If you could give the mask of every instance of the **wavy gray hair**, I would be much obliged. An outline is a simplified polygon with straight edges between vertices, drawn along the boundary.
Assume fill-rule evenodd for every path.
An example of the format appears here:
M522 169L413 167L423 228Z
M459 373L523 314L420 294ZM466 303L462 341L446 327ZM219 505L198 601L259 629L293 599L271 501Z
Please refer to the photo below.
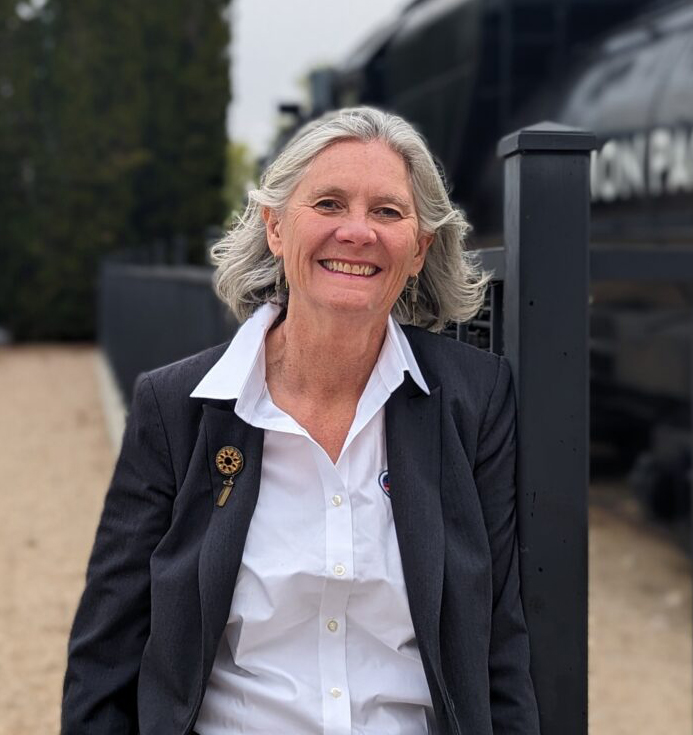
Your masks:
M246 210L236 221L230 230L211 250L210 259L217 268L214 279L216 294L229 306L240 321L244 321L261 305L270 301L284 306L288 301L288 291L284 288L276 289L275 284L281 276L281 261L276 261L268 246L262 211L264 207L283 212L292 193L316 156L329 146L339 141L354 140L365 142L381 140L402 157L410 174L415 205L421 231L434 236L419 277L417 298L413 301L411 288L405 287L391 311L398 323L417 325L432 331L441 331L449 321L464 322L472 318L482 306L486 287L493 274L482 271L476 255L466 250L464 239L470 228L463 213L450 202L445 183L423 138L413 127L399 116L368 107L356 107L330 112L300 128L262 175L259 188L249 192Z

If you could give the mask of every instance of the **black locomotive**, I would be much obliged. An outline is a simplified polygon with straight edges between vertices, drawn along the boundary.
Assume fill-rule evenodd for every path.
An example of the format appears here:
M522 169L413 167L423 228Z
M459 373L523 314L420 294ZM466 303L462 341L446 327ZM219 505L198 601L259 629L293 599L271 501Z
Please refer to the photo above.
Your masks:
M446 171L453 197L465 210L474 226L472 248L501 245L502 223L502 167L494 152L499 138L517 128L547 119L596 132L599 144L591 159L592 222L591 247L634 247L656 251L673 247L693 248L693 2L683 0L413 0L392 21L372 34L338 67L312 73L312 115L344 105L370 104L402 114L421 130ZM693 271L672 282L595 281L591 288L591 406L592 472L625 471L650 510L662 518L688 515L690 506Z

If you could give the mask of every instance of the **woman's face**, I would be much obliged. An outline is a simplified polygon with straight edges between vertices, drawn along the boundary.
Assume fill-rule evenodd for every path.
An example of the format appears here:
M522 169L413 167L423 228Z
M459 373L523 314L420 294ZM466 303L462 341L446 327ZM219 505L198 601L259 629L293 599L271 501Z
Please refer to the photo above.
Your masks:
M276 257L283 258L292 309L308 307L314 310L337 310L350 315L386 318L409 278L421 270L432 236L420 233L409 175L403 159L383 142L344 141L331 145L317 156L293 193L284 212L278 216L268 208L264 212L269 246Z

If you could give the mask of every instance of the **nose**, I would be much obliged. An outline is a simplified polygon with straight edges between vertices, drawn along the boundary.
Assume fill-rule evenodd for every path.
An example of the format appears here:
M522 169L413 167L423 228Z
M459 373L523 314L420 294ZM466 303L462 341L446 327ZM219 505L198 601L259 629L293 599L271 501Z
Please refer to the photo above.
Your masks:
M377 235L369 222L366 213L351 211L344 215L335 233L335 237L339 242L348 243L359 246L367 245L375 243L377 239Z

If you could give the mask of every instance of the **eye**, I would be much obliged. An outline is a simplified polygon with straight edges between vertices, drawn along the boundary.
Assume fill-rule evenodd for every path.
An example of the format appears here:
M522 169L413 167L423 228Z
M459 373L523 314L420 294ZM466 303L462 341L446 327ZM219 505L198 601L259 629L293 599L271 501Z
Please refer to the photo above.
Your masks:
M387 218L391 218L393 219L401 217L401 213L397 210L393 208L389 207L380 207L373 211L378 215Z
M335 212L339 210L341 206L340 203L333 199L322 199L315 204L314 208L325 211L330 212Z

